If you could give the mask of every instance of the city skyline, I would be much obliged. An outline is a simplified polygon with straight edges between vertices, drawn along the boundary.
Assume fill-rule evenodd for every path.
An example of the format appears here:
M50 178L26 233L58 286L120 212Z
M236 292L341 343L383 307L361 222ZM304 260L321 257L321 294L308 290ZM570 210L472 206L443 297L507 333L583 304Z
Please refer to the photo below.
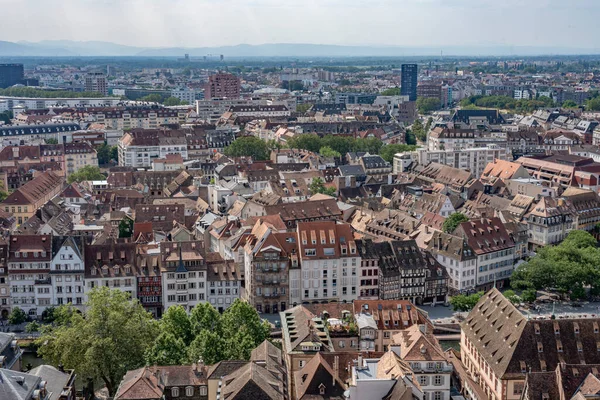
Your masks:
M123 2L113 0L91 1L63 0L49 3L38 0L5 0L3 25L0 29L1 40L16 42L36 42L44 40L108 41L129 46L158 48L163 47L212 47L244 44L303 43L365 46L369 45L410 47L481 46L522 46L575 48L593 50L599 48L596 38L600 32L593 19L600 9L600 4L590 0L578 0L566 3L555 0L537 0L525 7L516 0L502 2L465 0L407 0L400 3L387 0L367 2L333 0L298 2L267 0L225 0L217 2L210 0L194 2L187 0L135 0ZM561 24L548 23L559 19L566 22ZM55 13L59 18L48 18Z

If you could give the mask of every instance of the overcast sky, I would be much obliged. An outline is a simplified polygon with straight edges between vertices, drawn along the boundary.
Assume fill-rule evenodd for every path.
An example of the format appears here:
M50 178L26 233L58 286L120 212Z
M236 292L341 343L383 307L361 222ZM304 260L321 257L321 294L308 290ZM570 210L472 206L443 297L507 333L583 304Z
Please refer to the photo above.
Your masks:
M479 45L558 46L564 47L599 48L600 36L600 0L0 0L0 40L12 41L69 40L98 40L145 47L190 47L272 43L316 43L321 44L418 46Z

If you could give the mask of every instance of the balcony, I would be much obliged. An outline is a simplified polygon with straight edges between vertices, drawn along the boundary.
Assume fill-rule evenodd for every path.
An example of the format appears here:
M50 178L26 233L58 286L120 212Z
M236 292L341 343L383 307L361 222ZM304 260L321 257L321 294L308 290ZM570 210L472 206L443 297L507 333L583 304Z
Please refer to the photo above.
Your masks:
M278 280L263 280L262 283L264 285L279 285L280 283L280 281Z
M49 278L45 278L47 279L37 279L34 281L36 285L50 285L51 283L51 279Z
M269 298L278 298L282 296L282 294L280 293L271 293L267 294L263 294L262 297Z

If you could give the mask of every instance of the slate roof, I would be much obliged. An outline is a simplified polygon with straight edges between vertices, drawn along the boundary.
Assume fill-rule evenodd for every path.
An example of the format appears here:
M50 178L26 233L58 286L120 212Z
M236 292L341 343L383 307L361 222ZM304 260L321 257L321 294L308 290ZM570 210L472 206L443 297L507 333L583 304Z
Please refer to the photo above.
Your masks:
M73 123L65 123L63 124L53 124L31 125L17 125L0 127L0 136L5 137L14 136L29 135L52 134L64 132L73 132L81 130L80 125Z
M37 376L21 372L14 371L6 369L0 369L0 399L15 400L32 400L33 392L38 389L41 382L41 378Z

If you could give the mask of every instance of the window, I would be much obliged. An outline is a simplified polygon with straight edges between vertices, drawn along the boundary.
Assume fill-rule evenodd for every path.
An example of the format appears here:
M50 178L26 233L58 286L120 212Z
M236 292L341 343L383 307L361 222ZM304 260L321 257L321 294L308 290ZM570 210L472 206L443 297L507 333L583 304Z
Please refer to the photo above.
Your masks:
M207 387L205 386L201 386L200 389L200 395L202 396L206 396L207 394Z
M186 387L186 396L190 397L193 396L194 392L194 388L190 386Z
M424 375L421 375L419 378L419 384L422 386L427 386L428 384L428 377Z
M299 363L299 367L302 368L304 367L305 363L305 361L304 360L300 360Z
M441 386L443 381L443 377L439 375L435 375L434 377L433 384L436 386Z
M434 392L433 399L434 400L441 400L443 399L442 392L436 391L438 392Z
M171 393L172 397L178 397L179 395L179 388L175 387L174 386L171 390Z

